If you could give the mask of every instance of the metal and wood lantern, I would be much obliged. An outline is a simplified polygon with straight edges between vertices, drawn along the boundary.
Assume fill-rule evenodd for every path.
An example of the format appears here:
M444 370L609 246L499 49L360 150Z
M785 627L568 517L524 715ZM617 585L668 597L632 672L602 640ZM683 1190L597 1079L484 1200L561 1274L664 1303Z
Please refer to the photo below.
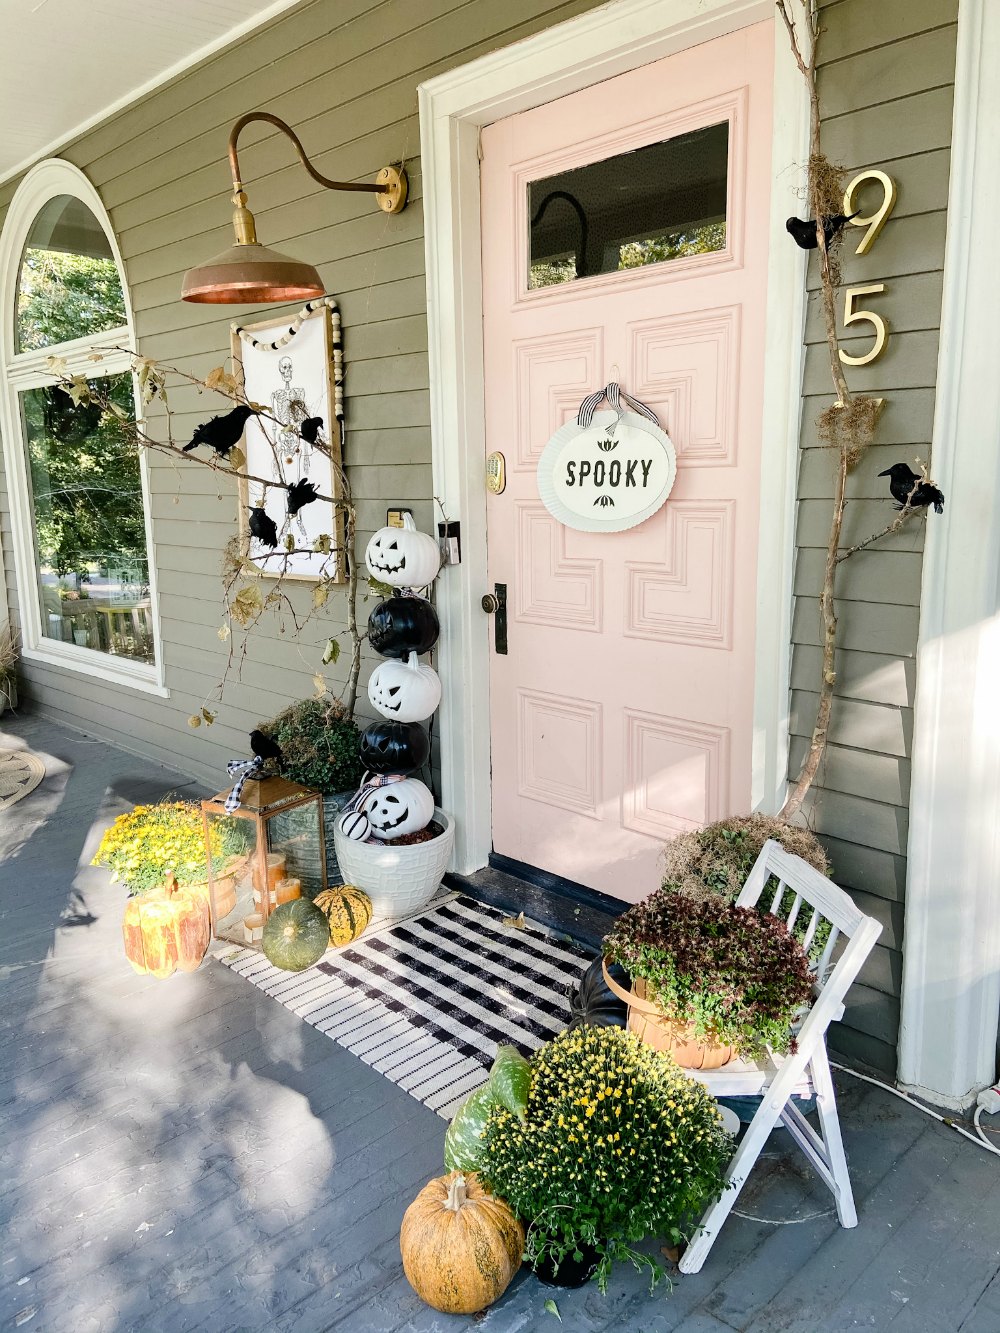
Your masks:
M240 944L259 943L263 923L278 904L300 894L311 898L327 888L322 794L277 776L245 781L239 806L230 813L225 807L228 789L202 802L206 848L217 821L225 821L226 844L241 846L244 850L227 864L225 876L214 876L209 869L209 903L213 936Z

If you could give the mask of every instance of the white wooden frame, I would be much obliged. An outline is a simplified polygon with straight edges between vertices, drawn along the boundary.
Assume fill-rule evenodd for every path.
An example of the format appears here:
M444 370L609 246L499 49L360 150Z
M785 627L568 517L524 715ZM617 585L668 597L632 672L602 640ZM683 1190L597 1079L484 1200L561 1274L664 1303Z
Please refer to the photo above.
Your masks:
M738 898L738 906L756 907L772 874L778 881L769 910L792 925L812 908L802 945L808 950L822 919L833 927L815 968L814 1001L797 1035L797 1050L788 1056L755 1062L736 1061L715 1071L689 1070L715 1097L761 1095L761 1103L727 1169L724 1193L704 1214L697 1234L680 1259L681 1272L698 1273L772 1130L780 1121L834 1196L840 1225L849 1229L858 1223L840 1127L825 1041L829 1024L843 1017L845 996L881 932L882 924L860 912L849 896L805 861L786 852L771 839L763 847ZM821 1132L817 1133L790 1099L814 1095ZM778 909L788 887L795 895L787 915ZM848 941L833 964L832 960L842 935Z
M983 239L1000 212L1000 177L996 170L996 133L1000 118L1000 9L994 0L960 0L943 302L932 452L932 473L947 497L943 516L929 515L923 564L910 808L899 1062L899 1082L920 1096L957 1110L972 1103L978 1089L995 1081L1000 1000L1000 738L998 576L1000 568L1000 384L995 365L996 312L1000 304L1000 268Z
M155 661L153 666L45 637L42 630L41 605L36 572L29 480L21 419L17 392L57 382L46 366L47 358L56 352L66 361L68 373L107 375L132 372L129 354L112 349L134 347L134 327L124 265L107 213L95 188L79 169L62 159L48 159L29 170L12 199L0 238L0 425L9 502L23 659L167 698L164 682L148 470L145 455L140 455L140 475L144 510ZM87 205L106 233L116 263L124 297L127 320L125 326L40 350L18 353L15 344L15 303L23 246L35 217L47 201L61 194L73 195ZM136 420L142 420L142 406L133 375ZM96 349L104 352L104 359L97 368L87 356Z
M488 621L479 603L486 586L485 451L479 162L479 131L483 125L542 104L695 45L775 16L772 0L618 0L420 85L419 94L427 272L433 486L449 517L462 521L462 564L443 572L436 589L442 629L438 660L444 689L440 714L443 805L458 817L454 870L469 874L485 865L492 846L491 815ZM769 258L762 460L752 801L755 810L776 811L784 801L788 747L794 519L805 310L804 253L786 242L783 219L800 208L808 141L808 112L804 82L791 61L785 32L776 21L771 226L774 241Z

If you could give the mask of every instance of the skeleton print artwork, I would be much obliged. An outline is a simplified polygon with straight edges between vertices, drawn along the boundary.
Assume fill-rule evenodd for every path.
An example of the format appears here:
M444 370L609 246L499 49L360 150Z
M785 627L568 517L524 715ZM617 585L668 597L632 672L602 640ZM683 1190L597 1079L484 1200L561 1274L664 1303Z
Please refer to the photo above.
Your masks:
M262 479L246 483L244 529L249 507L263 507L276 526L279 542L273 550L254 538L250 543L250 558L267 573L304 578L343 576L337 553L337 515L331 500L317 500L288 515L286 486L305 481L311 482L323 496L334 497L336 481L328 449L339 462L340 441L334 406L328 309L322 308L305 317L292 338L287 323L256 325L233 334L234 358L241 362L247 399L264 406L265 416L251 418L245 436L247 474ZM270 345L284 335L286 343L278 348ZM335 554L324 552L325 538Z

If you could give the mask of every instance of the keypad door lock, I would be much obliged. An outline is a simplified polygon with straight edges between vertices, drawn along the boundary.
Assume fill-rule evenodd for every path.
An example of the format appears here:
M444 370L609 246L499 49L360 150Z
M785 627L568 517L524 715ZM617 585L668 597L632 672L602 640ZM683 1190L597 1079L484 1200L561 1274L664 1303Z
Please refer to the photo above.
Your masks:
M481 606L487 614L494 616L494 643L496 654L506 655L508 650L507 643L507 584L496 583L494 592L484 594L481 599Z

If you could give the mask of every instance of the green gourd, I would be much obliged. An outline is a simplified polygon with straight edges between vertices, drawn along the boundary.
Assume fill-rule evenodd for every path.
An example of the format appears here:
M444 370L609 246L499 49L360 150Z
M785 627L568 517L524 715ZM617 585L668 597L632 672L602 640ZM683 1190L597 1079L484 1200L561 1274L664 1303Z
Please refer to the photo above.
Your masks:
M481 1140L490 1112L497 1104L488 1083L469 1095L455 1113L446 1133L444 1149L444 1161L447 1171L471 1171L475 1169L481 1148Z
M330 941L329 924L323 911L307 898L298 898L280 905L270 914L264 926L262 937L263 952L273 965L284 970L299 971L311 966L322 957Z
M454 1114L445 1137L444 1161L448 1170L472 1171L476 1169L482 1138L490 1112L497 1107L502 1107L524 1120L530 1085L530 1063L513 1046L501 1045L491 1068L487 1083L469 1095Z

